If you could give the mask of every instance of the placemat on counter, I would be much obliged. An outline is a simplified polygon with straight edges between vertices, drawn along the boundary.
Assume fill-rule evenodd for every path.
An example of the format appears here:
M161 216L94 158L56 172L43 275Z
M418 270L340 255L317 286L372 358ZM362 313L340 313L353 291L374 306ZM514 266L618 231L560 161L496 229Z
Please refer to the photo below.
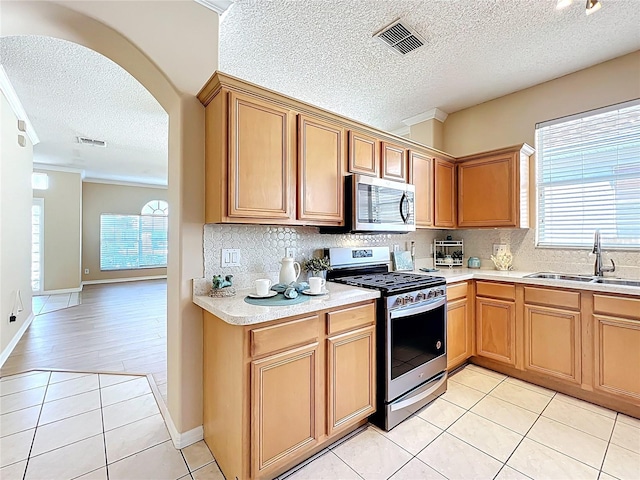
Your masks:
M268 298L257 298L245 297L244 301L249 304L263 306L279 306L294 305L302 303L309 300L311 297L306 295L300 294L296 298L292 299L285 298L283 294L279 293L278 295Z

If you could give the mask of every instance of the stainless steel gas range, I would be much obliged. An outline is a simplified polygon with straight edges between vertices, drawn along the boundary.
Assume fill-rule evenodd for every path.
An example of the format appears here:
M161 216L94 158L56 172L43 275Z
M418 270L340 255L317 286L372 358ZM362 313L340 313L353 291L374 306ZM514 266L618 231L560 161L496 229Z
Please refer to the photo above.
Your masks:
M333 269L328 275L329 280L359 287L377 289L382 293L377 306L376 348L377 352L377 411L370 420L382 429L389 430L446 391L447 376L446 369L446 283L444 278L400 272L388 272L389 249L385 247L366 247L362 248L329 248L329 256Z

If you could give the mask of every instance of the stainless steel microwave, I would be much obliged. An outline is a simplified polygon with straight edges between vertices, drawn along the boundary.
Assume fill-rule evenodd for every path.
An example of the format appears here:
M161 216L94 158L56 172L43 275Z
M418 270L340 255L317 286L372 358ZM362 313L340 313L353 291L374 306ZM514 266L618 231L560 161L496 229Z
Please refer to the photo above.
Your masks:
M350 232L355 233L406 233L416 230L414 203L415 191L415 185L398 182L356 174L345 178L345 226L337 228L321 228L322 233Z

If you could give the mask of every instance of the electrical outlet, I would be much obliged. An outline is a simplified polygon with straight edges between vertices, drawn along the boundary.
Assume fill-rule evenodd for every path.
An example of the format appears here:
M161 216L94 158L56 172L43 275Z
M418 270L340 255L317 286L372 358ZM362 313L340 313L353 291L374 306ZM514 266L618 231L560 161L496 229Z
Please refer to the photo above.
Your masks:
M296 248L292 247L287 247L285 250L285 257L291 258L295 258L296 252Z
M400 247L399 248L399 244L393 244L393 252L398 252Z
M240 266L240 249L221 249L221 266L224 267Z
M430 249L430 255L433 255L434 251L434 245L432 244L429 245Z
M496 256L503 253L506 253L508 249L508 245L506 244L493 244L493 255Z
M89 274L90 270L87 268L84 269L84 274L87 275Z

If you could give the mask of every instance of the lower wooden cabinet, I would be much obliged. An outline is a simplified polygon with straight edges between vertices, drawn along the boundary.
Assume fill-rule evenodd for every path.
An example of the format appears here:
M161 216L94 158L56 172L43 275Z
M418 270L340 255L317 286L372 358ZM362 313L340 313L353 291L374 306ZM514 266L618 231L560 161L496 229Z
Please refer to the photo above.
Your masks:
M327 367L328 403L327 407L328 415L328 433L331 435L354 422L365 418L372 414L375 410L375 325L327 338Z
M251 367L252 386L251 391L251 401L252 427L251 431L252 457L252 470L255 476L262 476L269 472L271 467L317 444L319 435L316 418L316 413L322 401L320 387L318 351L318 343L290 350L252 362Z
M467 282L463 282L447 286L447 353L447 370L452 370L466 361L472 354L473 319L471 315L471 310L467 296L467 292L468 286Z
M488 298L476 297L476 341L477 355L481 356L513 366L516 362L516 340L515 336L516 324L516 312L515 301L510 301Z
M525 369L554 377L577 384L581 384L581 314L577 312L555 308L533 305L525 305L524 347Z
M248 326L231 325L205 311L204 318L204 348L203 419L205 440L226 478L251 479L274 478L328 444L365 422L367 417L375 411L375 303L371 301L298 317Z

